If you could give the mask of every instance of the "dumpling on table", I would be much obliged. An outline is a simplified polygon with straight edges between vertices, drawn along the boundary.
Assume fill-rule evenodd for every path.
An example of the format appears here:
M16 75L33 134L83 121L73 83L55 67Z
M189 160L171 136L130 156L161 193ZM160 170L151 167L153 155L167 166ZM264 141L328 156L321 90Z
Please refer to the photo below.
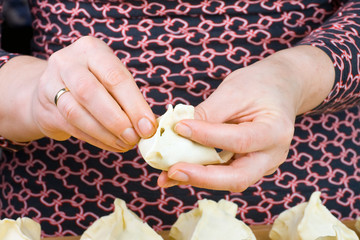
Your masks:
M218 203L214 201L205 199L198 201L198 207L186 213L182 213L172 227L170 231L170 240L217 240L221 239L232 240L254 240L256 239L251 229L244 223L236 218L237 206L236 204L225 200L220 200Z
M355 224L355 228L360 235L360 215L356 220Z
M102 217L94 222L81 236L80 240L128 240L132 239L141 240L163 240L163 238L154 231L149 225L145 223L134 213L127 208L126 204L123 200L119 199L115 199L114 203L115 207L114 212L109 215Z
M275 221L269 235L271 240L354 240L359 239L354 231L350 229L335 217L331 213L321 202L320 197L320 192L316 191L311 196L309 202L302 203L281 213Z
M214 148L205 146L202 145L178 135L174 130L174 126L180 121L184 119L194 119L194 107L190 105L177 104L174 109L170 104L166 112L166 113L157 119L158 123L158 127L156 133L151 138L145 139L141 139L138 145L141 154L146 162L152 167L163 170L168 170L170 166L171 166L178 162L184 162L195 163L204 165L209 164L213 164L224 163L231 159L233 153L227 151L223 151L219 153Z
M21 217L23 218L17 218L16 220L10 219L6 219L6 218L0 221L0 239L3 240L40 240L41 232L41 228L40 224L31 219L26 217Z

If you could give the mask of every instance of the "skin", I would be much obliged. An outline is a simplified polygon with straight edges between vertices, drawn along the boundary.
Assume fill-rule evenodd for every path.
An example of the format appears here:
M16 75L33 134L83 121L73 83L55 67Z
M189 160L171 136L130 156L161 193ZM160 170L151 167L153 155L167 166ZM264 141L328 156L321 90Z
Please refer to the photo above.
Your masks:
M230 163L223 165L211 165L205 166L187 163L178 163L174 165L166 172L162 172L158 180L159 186L164 187L185 184L190 184L197 187L219 190L227 190L240 193L266 175L272 174L286 159L294 131L294 125L296 116L312 109L319 105L326 97L333 87L335 75L334 67L329 57L320 49L310 46L298 46L280 51L250 66L235 71L228 76L210 97L195 108L195 120L182 120L175 127L175 131L181 135L204 145L227 150L236 153Z
M156 129L156 122L155 117L138 88L131 74L103 41L92 37L83 37L67 47L53 54L47 61L27 56L19 56L12 59L0 69L0 102L5 103L12 103L0 105L0 135L17 142L25 142L41 138L45 136L58 140L65 140L72 136L85 141L100 148L112 151L123 152L133 148L141 137L147 138L153 135ZM57 107L54 103L54 98L57 92L66 86L70 90L59 98Z
M293 135L295 116L312 109L322 102L329 93L334 83L334 67L329 57L320 49L309 46L299 46L278 52L250 66L239 69L230 74L210 97L196 107L195 120L184 120L176 125L175 130L181 135L204 145L220 148L236 153L232 161L226 165L213 165L205 166L183 163L174 164L167 172L162 172L158 180L159 187L167 187L183 184L218 190L242 191L265 175L273 173L286 158ZM147 138L153 135L156 129L155 117L136 85L132 76L104 42L93 37L83 37L69 46L53 54L48 61L28 56L19 56L12 59L0 69L0 101L7 104L0 105L0 135L13 141L24 142L38 139L46 136L58 140L65 140L72 136L106 150L121 152L129 150L142 138ZM66 86L70 91L61 96L56 107L54 97L59 90Z

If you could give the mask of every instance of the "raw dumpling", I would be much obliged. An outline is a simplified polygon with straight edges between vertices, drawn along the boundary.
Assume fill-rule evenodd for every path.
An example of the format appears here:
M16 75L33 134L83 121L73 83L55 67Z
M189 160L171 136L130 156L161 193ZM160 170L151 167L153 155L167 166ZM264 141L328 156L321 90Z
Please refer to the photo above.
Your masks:
M170 239L175 240L217 240L221 239L232 240L254 240L256 239L250 228L244 223L236 218L237 206L236 204L225 200L221 200L217 203L211 200L198 200L199 207L186 213L182 213L170 230Z
M17 218L16 220L10 219L4 219L0 221L0 239L3 240L40 240L41 233L41 229L40 224L29 218L25 217L21 218Z
M154 136L148 139L141 139L138 145L140 152L147 163L152 167L163 170L168 170L170 166L178 162L185 162L203 164L214 164L227 162L233 155L231 152L223 151L219 153L213 148L204 146L194 142L179 135L174 131L174 127L180 120L187 119L194 119L194 107L189 105L177 104L174 109L171 105L169 105L166 113L157 119L158 123L158 127Z
M359 234L360 232L360 215L356 220L355 224L355 228Z
M107 216L102 217L94 222L83 234L80 240L127 240L131 239L142 240L162 240L162 237L155 232L150 226L145 223L134 213L127 208L126 204L123 200L119 199L115 199L114 203L115 209L113 213Z
M298 205L287 210L281 213L277 219L276 219L270 232L270 239L275 240L299 240L301 239L298 233L298 232L297 228L303 217L306 206L307 207L308 203L306 202L304 203L298 204Z
M348 228L334 216L331 213L321 202L320 197L321 192L314 192L311 196L309 202L300 204L292 208L281 213L274 223L269 235L271 240L354 240L358 238L355 232Z

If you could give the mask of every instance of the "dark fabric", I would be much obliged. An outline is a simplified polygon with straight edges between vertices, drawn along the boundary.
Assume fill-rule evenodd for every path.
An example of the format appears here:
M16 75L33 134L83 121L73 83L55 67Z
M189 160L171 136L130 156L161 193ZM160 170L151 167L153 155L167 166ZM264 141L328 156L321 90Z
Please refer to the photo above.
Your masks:
M336 76L336 80L334 84L334 88L322 104L314 111L329 112L339 111L349 107L359 105L360 99L360 91L359 70L360 64L359 59L360 47L360 38L359 34L360 30L360 19L359 15L360 11L360 3L355 1L347 1L347 3L339 9L336 13L317 29L314 31L302 41L302 44L311 44L321 49L327 53L334 63Z
M0 217L29 216L41 223L45 235L70 235L81 234L94 220L111 212L113 199L118 196L126 201L129 208L146 221L156 230L167 229L173 224L178 215L193 208L197 200L202 198L217 199L225 198L238 204L239 210L237 217L249 224L270 224L280 212L301 202L307 201L311 193L316 190L322 191L324 203L338 219L354 218L359 215L360 203L359 171L360 127L358 72L359 67L357 46L359 42L357 31L359 23L358 14L360 7L357 1L349 1L335 14L342 2L325 0L307 1L102 1L75 1L35 0L30 2L34 28L33 55L42 58L47 58L54 52L70 44L85 35L92 35L105 41L133 74L140 89L156 114L164 114L166 105L181 103L196 105L208 97L227 74L234 70L251 64L279 50L301 44L313 44L325 50L334 59L337 76L333 92L319 108L310 115L299 116L296 120L295 134L287 160L273 175L265 177L242 193L233 193L182 186L161 190L155 183L160 172L148 166L138 153L137 148L123 154L104 151L72 138L67 141L59 142L46 138L33 142L18 152L4 152L0 167ZM345 52L354 57L345 61ZM350 85L345 89L337 86ZM341 58L344 64L337 64Z

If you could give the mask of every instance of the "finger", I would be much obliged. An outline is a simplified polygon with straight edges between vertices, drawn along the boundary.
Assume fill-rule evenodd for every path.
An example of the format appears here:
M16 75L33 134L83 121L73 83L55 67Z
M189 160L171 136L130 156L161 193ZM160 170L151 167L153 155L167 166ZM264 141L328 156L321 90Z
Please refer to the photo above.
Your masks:
M168 177L168 176L167 172L163 171L159 176L157 181L159 186L163 188L166 188L178 185L179 183L180 185L180 182L172 179Z
M125 146L121 148L114 148L105 144L83 132L75 127L69 124L63 117L58 109L52 110L55 108L54 104L44 104L44 113L50 114L49 116L45 117L41 123L38 123L41 125L41 129L44 131L45 135L49 136L49 137L59 141L64 141L73 136L90 144L105 150L116 152L123 152L127 150Z
M254 152L267 148L280 141L276 138L282 137L277 130L275 125L271 125L265 122L246 122L238 124L234 124L212 123L200 120L183 120L175 125L175 131L181 135L206 146L215 147L237 153L243 153Z
M121 106L126 113L139 135L144 138L152 136L156 130L156 121L155 117L136 84L131 74L121 62L112 52L107 51L103 51L95 55L94 52L89 52L89 68L97 78Z
M92 117L91 123L94 127L94 119L100 123L104 128L118 138L121 139L129 145L135 145L139 140L139 135L135 132L129 119L118 104L111 96L91 72L89 72L85 66L81 67L76 65L68 67L67 71L61 72L61 77L71 93L71 94L75 100L74 102L79 102L79 104L89 112L87 120L90 120L90 113ZM86 115L80 115L81 118ZM82 124L86 124L83 120ZM68 107L74 107L72 105ZM90 125L90 121L89 123L86 125ZM97 129L99 131L99 125Z
M126 144L123 140L118 138L111 133L105 128L76 101L70 92L65 92L58 101L57 105L58 109L67 122L75 127L85 134L81 134L82 137L87 135L91 137L91 142L95 143L94 142L94 138L98 142L100 142L104 145L110 146L114 149L119 149L123 150L126 149L130 149L134 146ZM85 141L90 141L90 139L86 137ZM70 133L74 136L77 135L73 132ZM99 145L98 143L95 145Z
M270 159L264 154L252 154L235 160L229 165L209 165L205 166L196 164L184 163L177 163L170 168L168 172L168 178L163 178L159 184L166 186L171 179L172 182L177 181L181 184L189 184L196 187L218 190L226 190L234 192L241 192L247 189L251 185L255 183L264 176L268 168L273 168L267 166L271 164Z
M121 148L114 148L107 145L97 140L86 134L80 130L71 125L66 121L58 110L59 109L54 109L57 111L44 111L45 114L42 122L38 123L41 129L45 135L51 138L59 141L63 141L68 139L73 136L79 139L87 142L102 149L110 151L119 152L123 152L127 150L125 147ZM49 110L45 108L44 110Z
M78 139L88 143L101 149L114 152L124 152L128 150L130 150L123 147L115 148L107 145L100 141L94 138L71 125L67 125L66 130L67 128L67 132L70 132L72 136L73 136Z

